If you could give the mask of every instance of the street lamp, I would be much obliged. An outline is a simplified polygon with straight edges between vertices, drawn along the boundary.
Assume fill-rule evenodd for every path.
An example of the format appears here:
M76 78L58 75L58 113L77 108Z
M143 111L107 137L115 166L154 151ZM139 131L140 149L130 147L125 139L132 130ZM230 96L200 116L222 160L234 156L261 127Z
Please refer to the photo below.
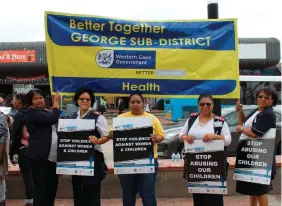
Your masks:
M207 9L208 19L218 19L219 15L218 8L218 0L207 0ZM214 114L221 116L221 100L219 99L214 99Z
M208 17L210 19L218 19L218 0L209 0L207 1Z

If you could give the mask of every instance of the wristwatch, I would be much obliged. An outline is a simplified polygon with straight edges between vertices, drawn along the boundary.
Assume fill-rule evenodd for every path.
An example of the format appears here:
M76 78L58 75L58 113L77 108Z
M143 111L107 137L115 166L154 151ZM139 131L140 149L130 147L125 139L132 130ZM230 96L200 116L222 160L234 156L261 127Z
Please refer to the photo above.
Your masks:
M246 127L242 127L240 131L241 132L243 132L243 129Z

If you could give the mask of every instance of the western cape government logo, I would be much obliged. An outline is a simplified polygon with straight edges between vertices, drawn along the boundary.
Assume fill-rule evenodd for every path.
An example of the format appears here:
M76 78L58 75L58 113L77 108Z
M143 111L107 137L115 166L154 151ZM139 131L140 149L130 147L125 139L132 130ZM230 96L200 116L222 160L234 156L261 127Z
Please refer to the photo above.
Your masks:
M156 65L156 51L152 51L126 50L102 50L97 53L96 57L96 61L97 65L103 68L115 68L120 69L118 68L136 69L140 68L141 69L155 69Z

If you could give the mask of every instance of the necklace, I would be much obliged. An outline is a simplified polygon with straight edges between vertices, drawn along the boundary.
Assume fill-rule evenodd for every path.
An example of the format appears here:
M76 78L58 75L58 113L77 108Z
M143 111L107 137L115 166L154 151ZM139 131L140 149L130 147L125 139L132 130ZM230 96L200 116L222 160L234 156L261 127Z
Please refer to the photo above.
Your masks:
M207 122L208 123L203 123L199 122L198 125L199 123L200 127L203 127L207 125L209 123Z

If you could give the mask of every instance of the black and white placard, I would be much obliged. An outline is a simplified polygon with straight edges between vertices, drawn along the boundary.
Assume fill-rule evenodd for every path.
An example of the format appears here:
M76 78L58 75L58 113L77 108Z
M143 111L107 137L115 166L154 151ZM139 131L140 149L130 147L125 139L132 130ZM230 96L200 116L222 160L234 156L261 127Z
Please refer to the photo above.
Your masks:
M227 194L227 183L225 174L226 170L224 154L224 144L223 140L215 140L208 142L204 142L201 140L194 140L193 144L189 144L185 141L185 159L187 167L187 173L186 175L188 179L188 189L189 193L214 194Z
M114 163L114 174L130 174L151 173L155 173L154 149L154 145L152 141L151 136L153 133L153 117L119 117L113 119L113 137Z
M90 176L94 176L94 172L95 154L94 146L89 140L89 136L95 135L95 120L77 119L60 119L58 125L58 134L57 157L57 166L56 168L57 174L71 175Z
M237 154L235 167L234 174L233 178L236 180L255 183L269 185L271 180L271 176L273 159L273 155L275 143L276 128L271 128L262 138L256 137L258 138L250 138L244 135L241 136L237 149Z

